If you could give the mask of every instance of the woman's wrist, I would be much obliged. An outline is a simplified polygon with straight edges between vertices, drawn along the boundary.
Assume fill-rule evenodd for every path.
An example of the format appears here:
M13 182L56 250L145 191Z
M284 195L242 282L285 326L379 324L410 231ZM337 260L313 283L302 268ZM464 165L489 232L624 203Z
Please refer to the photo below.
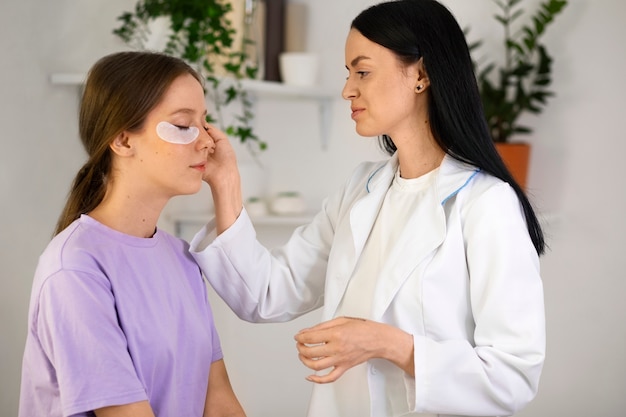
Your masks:
M216 226L216 230L218 235L230 227L236 220L240 214L243 207L243 202L240 181L238 173L232 175L221 175L217 178L212 179L209 183L211 190L215 210Z
M382 349L381 357L393 363L410 376L414 376L415 372L414 365L414 340L412 335L396 327L385 325L387 330L384 330L390 334L386 337L382 337L378 339L382 342L381 351Z

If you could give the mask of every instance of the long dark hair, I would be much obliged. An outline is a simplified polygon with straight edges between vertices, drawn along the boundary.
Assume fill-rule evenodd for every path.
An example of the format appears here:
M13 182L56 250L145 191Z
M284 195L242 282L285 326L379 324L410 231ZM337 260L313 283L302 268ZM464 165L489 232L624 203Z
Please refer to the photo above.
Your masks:
M544 254L545 243L541 227L534 211L525 193L509 172L498 153L490 136L465 35L454 17L446 7L434 0L397 0L374 5L360 13L350 25L368 39L394 52L400 61L408 65L422 60L430 82L429 107L429 116L432 133L439 146L449 155L461 161L469 163L510 184L520 200L526 220L528 232L538 254ZM397 150L391 138L384 134L380 139L382 148L391 155Z
M82 214L90 212L98 206L104 197L108 178L111 170L112 155L109 145L123 131L140 131L149 112L158 105L172 82L181 75L192 74L202 85L202 80L198 73L182 60L165 54L149 52L128 52L111 53L97 61L89 72L82 97L79 116L79 131L81 141L88 155L88 160L76 175L64 208L59 218L54 235L58 234Z

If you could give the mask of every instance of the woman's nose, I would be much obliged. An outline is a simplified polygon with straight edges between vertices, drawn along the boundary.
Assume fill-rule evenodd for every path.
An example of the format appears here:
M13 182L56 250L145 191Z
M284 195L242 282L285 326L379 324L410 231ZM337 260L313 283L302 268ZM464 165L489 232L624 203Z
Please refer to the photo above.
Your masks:
M199 150L207 148L211 149L215 147L215 143L213 139L208 133L207 129L204 126L200 131L199 136L197 142L197 146Z
M351 100L355 98L357 94L355 89L350 81L350 79L347 79L345 83L344 87L342 91L342 97L346 100Z

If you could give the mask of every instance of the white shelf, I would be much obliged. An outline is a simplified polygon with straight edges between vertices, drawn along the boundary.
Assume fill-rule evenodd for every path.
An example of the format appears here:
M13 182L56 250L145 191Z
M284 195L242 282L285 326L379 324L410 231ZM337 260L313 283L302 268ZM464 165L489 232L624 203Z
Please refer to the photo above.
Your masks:
M320 119L320 142L323 150L327 149L330 130L332 109L332 101L337 96L336 92L329 91L314 87L304 87L288 85L279 82L255 80L251 79L242 79L242 86L247 90L253 92L257 98L271 98L285 100L312 100L317 101L319 109Z
M314 218L314 213L305 213L298 215L285 215L281 216L275 215L270 215L258 217L251 217L252 223L256 226L262 227L265 226L275 226L296 227L310 222ZM170 213L166 218L173 224L176 236L181 236L185 226L193 226L200 227L204 225L213 217L213 213L187 212Z
M283 225L292 226L301 225L309 222L314 218L314 213L302 213L304 214L292 215L268 215L256 217L251 217L252 222L256 225L262 226L267 225ZM172 222L181 222L199 224L205 224L213 217L213 213L189 212L176 212L178 213L173 213L168 216Z
M247 79L243 79L242 82L243 87L250 91L252 91L259 96L265 97L288 98L300 99L331 100L335 98L336 93L322 89L311 87L304 87L288 85L279 82L271 81L266 81Z
M298 226L306 224L310 222L313 218L314 214L303 214L301 215L284 215L280 216L276 215L270 215L259 217L251 217L253 224L260 226Z
M311 87L304 87L287 85L279 82L248 79L243 79L242 82L243 87L261 97L291 98L295 99L334 100L336 93L322 89ZM82 73L51 73L50 78L51 84L64 85L82 85L86 79L86 74Z

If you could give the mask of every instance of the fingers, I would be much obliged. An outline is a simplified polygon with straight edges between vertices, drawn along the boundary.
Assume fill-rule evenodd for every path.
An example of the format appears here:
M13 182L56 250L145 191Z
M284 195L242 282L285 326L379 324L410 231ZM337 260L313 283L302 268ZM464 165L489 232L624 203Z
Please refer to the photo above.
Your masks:
M327 375L312 375L306 379L318 383L333 382L349 369L372 358L377 351L373 348L378 344L371 330L373 323L364 319L349 317L340 317L300 331L294 338L298 342L296 346L301 362L309 368L318 372L327 369L332 369Z
M207 168L203 177L204 181L212 185L211 182L219 180L224 176L237 170L237 160L235 152L226 134L213 125L209 125L205 128L207 133L213 143L213 147L207 156Z
M309 347L298 343L297 349L301 352L298 356L302 363L309 368L317 372L318 373L307 376L306 379L315 383L328 383L336 381L340 377L342 376L349 367L336 365L337 358L334 356L319 356L324 354L325 345L318 345L311 347ZM332 369L324 375L320 375L319 372L327 369Z
M330 338L329 332L325 330L320 330L313 328L307 329L300 332L293 337L298 342L302 344L311 345L316 345L328 342Z
M295 340L301 343L311 345L329 342L327 341L341 337L341 332L345 330L344 325L359 322L366 322L366 319L351 317L339 317L316 325L312 327L303 329L301 330L294 336Z
M335 367L335 362L336 358L327 343L320 343L310 344L297 342L296 346L299 360L308 368L318 372L327 369ZM316 375L309 375L306 379L313 382L321 383L332 382L343 373L333 370L330 373L324 376Z
M298 342L296 346L298 353L299 360L307 367L317 372L327 369L331 369L331 371L324 375L315 374L309 375L306 379L312 382L319 383L326 383L333 382L339 378L348 369L353 365L345 362L342 346L341 344L333 341L337 336L333 327L323 323L306 331L298 333L295 337Z
M221 140L227 140L228 138L226 134L222 131L213 125L209 124L206 130L209 135L214 141L216 143Z
M330 356L336 353L332 351L330 345L326 343L309 344L303 343L297 343L296 346L299 356L307 358L312 360L316 360ZM325 368L315 368L311 367L311 369L319 370Z
M218 151L224 151L224 148L229 148L230 144L228 140L228 136L222 131L213 125L209 125L204 128L209 138L211 143L209 147L209 155L213 155Z
M309 376L305 378L309 381L320 384L324 384L334 382L340 378L344 374L347 369L342 367L336 367L331 371L324 375L320 375L314 374Z
M315 371L321 371L332 367L335 365L333 357L310 357L299 353L298 357L305 366Z
M342 316L337 318L320 323L312 327L303 329L295 336L297 337L306 333L315 332L330 329L335 327L340 326L354 320L362 321L366 321L365 319L353 317Z

